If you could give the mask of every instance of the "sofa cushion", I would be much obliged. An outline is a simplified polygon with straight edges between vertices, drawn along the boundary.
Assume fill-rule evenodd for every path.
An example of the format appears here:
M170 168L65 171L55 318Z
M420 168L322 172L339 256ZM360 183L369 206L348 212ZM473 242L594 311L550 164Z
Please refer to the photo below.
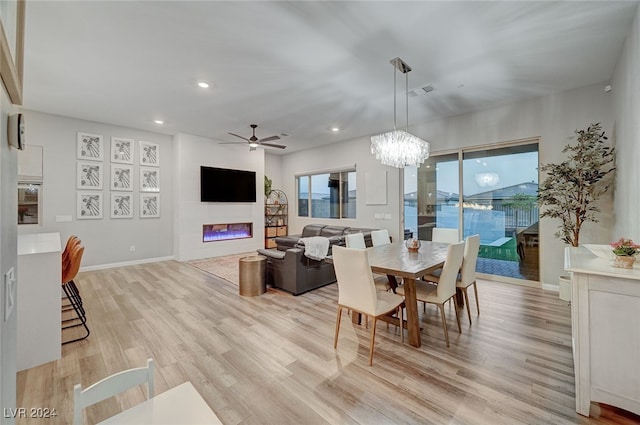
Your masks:
M302 233L300 237L304 237L319 236L321 235L321 232L327 226L322 224L309 224L304 226Z
M340 236L344 235L345 231L349 227L341 226L325 226L321 231L320 236L330 237L335 236Z

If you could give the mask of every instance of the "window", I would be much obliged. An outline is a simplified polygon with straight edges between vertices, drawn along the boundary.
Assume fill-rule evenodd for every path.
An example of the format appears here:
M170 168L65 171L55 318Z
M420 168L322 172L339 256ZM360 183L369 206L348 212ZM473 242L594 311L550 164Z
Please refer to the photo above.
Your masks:
M39 224L40 201L41 199L40 193L41 189L41 184L27 183L18 183L18 224Z
M298 198L298 216L302 217L325 218L356 218L356 170L341 170L331 172L297 176Z

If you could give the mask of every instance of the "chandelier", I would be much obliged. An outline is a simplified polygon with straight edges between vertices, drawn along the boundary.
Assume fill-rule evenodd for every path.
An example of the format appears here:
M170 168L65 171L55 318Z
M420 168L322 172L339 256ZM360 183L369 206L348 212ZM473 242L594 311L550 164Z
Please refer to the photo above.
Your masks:
M394 130L389 132L377 135L371 137L371 152L382 164L398 168L402 168L406 166L418 166L424 162L429 156L429 143L408 132L408 73L412 70L407 64L398 57L389 61L394 67ZM400 130L396 130L396 76L398 70L405 75L406 115L407 113L406 125L407 131Z

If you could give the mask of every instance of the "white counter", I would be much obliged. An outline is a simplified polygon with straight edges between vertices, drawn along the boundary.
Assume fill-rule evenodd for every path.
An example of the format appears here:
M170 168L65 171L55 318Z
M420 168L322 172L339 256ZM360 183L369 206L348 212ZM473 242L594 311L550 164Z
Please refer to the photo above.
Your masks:
M17 274L17 371L33 367L57 359L61 358L61 242L59 233L42 233L38 234L18 234L17 247L18 255Z
M576 392L576 412L589 417L590 401L607 403L640 415L640 370L637 366L640 358L640 278L640 265L636 264L633 269L624 269L613 267L613 261L604 257L607 251L599 252L602 257L597 256L591 251L583 247L565 249L565 270L572 272L572 333L574 348L574 365Z

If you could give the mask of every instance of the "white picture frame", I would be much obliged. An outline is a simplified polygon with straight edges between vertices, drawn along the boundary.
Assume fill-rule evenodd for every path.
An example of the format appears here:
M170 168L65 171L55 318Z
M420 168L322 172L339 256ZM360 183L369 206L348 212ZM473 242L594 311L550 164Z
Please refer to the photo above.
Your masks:
M134 141L133 139L117 137L111 137L111 162L116 163L133 164L134 154Z
M77 219L103 219L103 193L100 192L77 191Z
M116 164L111 164L110 183L110 189L113 191L133 191L133 185L134 173L132 165Z
M104 153L104 145L103 136L100 135L82 132L77 132L77 159L84 160L99 161L103 161Z
M129 219L133 218L133 193L126 193L112 192L111 195L110 212L111 210L110 217L113 219Z
M160 152L159 145L155 143L143 141L139 141L139 166L147 166L160 167Z
M99 190L103 189L103 165L102 163L87 161L77 161L77 189L86 190Z
M152 167L139 167L139 192L160 192L160 169Z
M140 193L139 216L142 220L142 218L160 218L160 193Z

